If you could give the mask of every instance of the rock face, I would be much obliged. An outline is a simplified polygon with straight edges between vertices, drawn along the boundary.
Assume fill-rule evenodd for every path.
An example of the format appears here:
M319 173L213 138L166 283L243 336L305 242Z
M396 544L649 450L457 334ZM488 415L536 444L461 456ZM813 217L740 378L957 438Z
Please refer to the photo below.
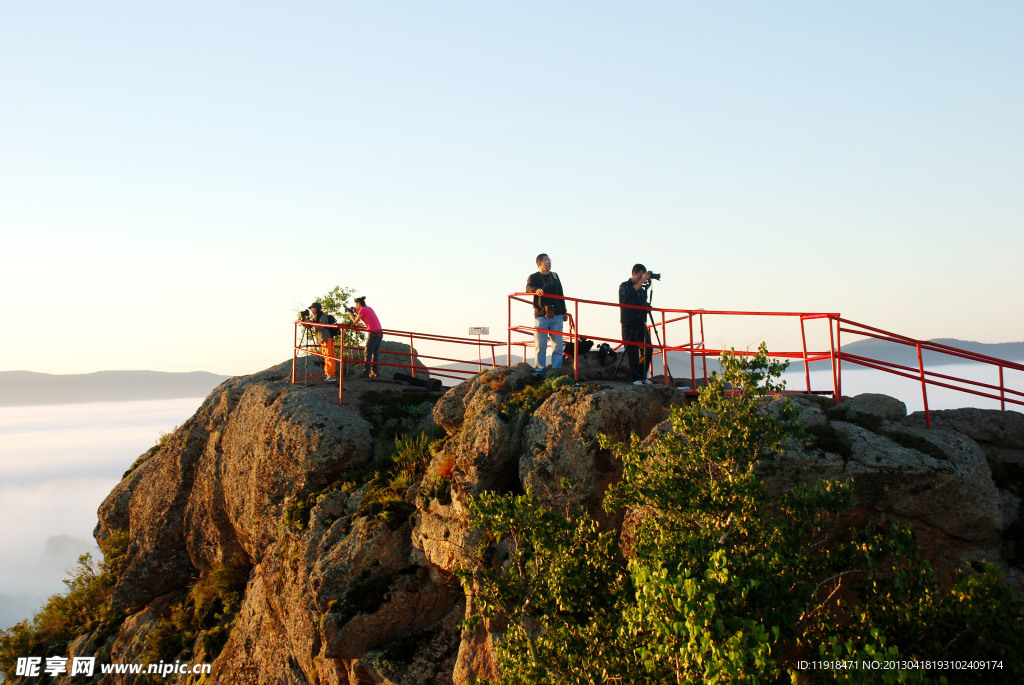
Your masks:
M147 639L183 593L212 571L227 566L243 570L244 592L223 646L210 652L213 669L206 682L239 684L460 683L496 673L493 648L502 626L488 623L463 634L459 626L469 602L453 576L479 538L468 526L467 499L484 491L517 492L528 486L553 505L580 502L608 526L620 525L599 510L601 498L622 467L597 439L600 433L619 441L669 430L670 407L686 402L684 394L663 386L564 383L534 407L516 409L509 402L512 393L534 383L529 365L487 371L450 390L433 405L433 420L442 432L419 482L359 482L390 442L364 404L382 394L407 392L401 384L385 381L346 381L346 406L338 406L334 385L289 385L289 362L253 376L232 379L216 388L197 413L164 443L147 453L100 506L97 539L128 533L127 557L112 599L128 616L108 639L84 636L71 647L76 655L94 654L118 662L143 662ZM759 469L772 490L819 478L853 478L857 505L850 522L911 521L928 554L949 570L967 558L996 557L1013 495L995 486L986 454L1024 449L1024 426L1016 414L970 410L933 414L934 430L927 430L894 399L876 395L849 399L840 404L810 396L795 396L811 438L761 462ZM136 676L118 675L101 682L142 683ZM367 506L375 496L388 506ZM379 499L388 487L394 496Z

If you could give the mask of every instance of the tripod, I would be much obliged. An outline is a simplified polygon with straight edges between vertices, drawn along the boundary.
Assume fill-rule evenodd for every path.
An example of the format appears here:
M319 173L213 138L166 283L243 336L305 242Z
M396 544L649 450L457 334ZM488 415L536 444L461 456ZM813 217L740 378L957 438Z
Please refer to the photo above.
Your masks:
M299 347L305 350L315 346L319 351L320 345L315 327L302 325L300 330L302 330L299 342ZM311 356L307 351L303 356L303 366L302 371L304 384L308 382L308 366Z

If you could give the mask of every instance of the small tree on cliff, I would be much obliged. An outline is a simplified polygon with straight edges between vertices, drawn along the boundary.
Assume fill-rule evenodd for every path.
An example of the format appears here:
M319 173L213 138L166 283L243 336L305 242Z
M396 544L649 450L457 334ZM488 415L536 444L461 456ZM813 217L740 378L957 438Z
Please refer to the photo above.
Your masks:
M355 289L340 286L336 286L324 295L320 296L316 301L320 302L324 313L333 315L338 322L351 323L351 318L346 310L350 305L350 296L355 293ZM357 330L345 330L343 339L346 349L361 347L365 340L365 333ZM362 357L358 353L346 351L346 358L359 359ZM346 373L352 371L346 368Z
M937 676L920 668L871 672L800 669L799 662L963 659L999 663L992 682L1017 682L1024 671L1024 628L1020 608L994 568L959 578L952 588L939 586L928 565L918 559L912 535L906 529L855 532L838 540L829 535L838 514L851 503L848 483L822 482L771 498L752 467L762 453L781 449L785 439L801 439L794 407L764 412L764 396L777 390L782 366L768 359L764 345L755 357L723 356L723 377L716 377L692 406L671 413L674 431L644 445L637 440L611 448L623 464L623 480L608 490L605 509L627 511L623 535L601 531L582 507L572 512L554 512L530 492L520 496L484 494L468 504L473 522L508 547L508 561L497 568L483 563L460 574L478 616L505 635L496 648L502 672L499 682L564 683L731 682L787 680L920 681ZM951 681L976 675L971 670L945 673Z

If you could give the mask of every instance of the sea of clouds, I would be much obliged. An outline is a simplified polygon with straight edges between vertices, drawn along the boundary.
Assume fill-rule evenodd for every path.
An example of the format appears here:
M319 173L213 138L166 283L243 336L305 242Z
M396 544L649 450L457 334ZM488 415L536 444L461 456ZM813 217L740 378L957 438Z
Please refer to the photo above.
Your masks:
M99 557L92 535L98 506L138 456L153 446L163 433L171 431L195 412L203 398L39 406L0 407L0 522L0 606L0 629L34 614L50 594L64 591L63 581L81 553L90 552Z

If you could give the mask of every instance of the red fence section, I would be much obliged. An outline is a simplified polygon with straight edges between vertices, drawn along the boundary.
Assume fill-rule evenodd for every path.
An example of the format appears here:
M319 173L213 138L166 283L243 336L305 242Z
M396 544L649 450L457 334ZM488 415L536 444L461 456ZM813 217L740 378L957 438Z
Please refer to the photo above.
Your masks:
M694 310L653 307L641 307L569 297L558 297L565 301L573 324L565 334L567 342L576 342L581 338L613 344L618 348L626 344L649 348L652 356L661 355L664 383L669 383L668 352L681 352L689 355L690 379L708 378L707 357L717 358L724 352L749 355L753 352L709 345L707 328L711 322L723 319L792 321L798 329L801 349L769 349L770 357L799 361L804 364L805 389L789 391L832 394L838 404L841 398L844 362L920 381L927 425L931 425L928 403L928 386L937 386L999 401L1001 409L1006 410L1007 404L1024 407L1024 392L1008 387L1005 371L1024 371L1024 365L933 342L918 340L844 319L837 313L780 312ZM648 329L655 333L652 344L628 342L585 332L583 323L597 322L591 330L596 330L602 322L607 328L609 309L616 310L625 307L650 311ZM842 351L840 338L843 334L881 340L893 345L914 347L919 363L914 367ZM941 353L993 368L998 371L998 383L986 383L926 369L923 351ZM508 295L508 348L522 344L525 358L528 341L513 341L513 336L526 335L532 337L538 328L514 323L513 303L532 305L533 293L520 292ZM810 363L825 361L831 366L831 388L814 390L811 386ZM816 335L809 344L809 326L816 328ZM574 375L578 381L578 362L574 359ZM701 373L697 373L698 359Z
M494 348L506 346L504 342L389 329L382 329L386 340L407 343L410 349L406 352L387 350L388 355L408 356L408 362L401 363L377 361L376 365L410 370L409 375L414 376L428 374L433 378L437 377L462 380L477 373L485 368L493 368L498 366ZM362 366L364 348L344 344L344 331L368 332L365 328L344 324L324 324L296 321L294 329L292 384L299 382L297 369L299 354L324 359L333 359L338 366L339 403L343 403L345 364ZM477 359L461 359L456 357L429 355L415 350L417 342L441 343L442 349L463 349L467 346L477 347ZM340 331L335 340L335 356L329 357L323 351L314 332L323 327ZM424 360L475 366L476 371L449 366L425 365ZM484 361L484 349L489 353L490 361Z
M919 340L848 320L835 313L778 312L695 310L636 306L577 298L546 295L566 301L570 324L565 332L548 331L576 344L581 339L612 344L617 349L629 344L649 349L651 357L660 355L665 384L669 384L668 352L682 352L689 356L691 394L696 394L697 378L708 379L707 357L717 358L725 352L752 356L753 352L709 345L710 330L722 320L782 322L792 326L790 339L799 333L800 349L769 349L769 356L804 363L805 388L787 391L832 394L838 404L842 395L842 377L844 366L855 365L910 379L920 383L927 424L931 425L928 401L928 386L940 387L998 401L1004 411L1008 405L1024 408L1024 390L1009 386L1006 371L1024 372L1024 364L1005 360L930 341ZM427 372L432 377L461 380L484 369L498 367L497 348L505 348L506 364L511 362L513 350L519 348L526 359L537 327L513 322L528 317L513 311L513 305L528 304L532 320L532 294L521 292L509 294L507 338L506 342L390 329L383 330L386 339L409 343L409 352L386 352L392 355L408 355L407 362L377 362L381 366L406 368L413 377ZM334 359L339 366L339 402L343 402L344 365L362 364L363 348L344 345L344 331L366 332L364 328L343 324L329 325L295 321L292 383L298 382L297 362L300 355L327 358L312 332L324 327L339 330ZM656 343L625 342L618 338L598 335L594 332L618 317L621 306L649 311L649 328ZM852 336L882 341L892 346L913 348L918 364L911 366L841 350L842 341ZM988 383L926 369L925 352L952 356L996 371L998 380ZM827 362L831 372L830 388L811 388L810 363ZM435 356L413 351L418 343L429 342L435 348L439 346L446 352ZM458 351L467 347L477 347L477 360L460 357ZM578 357L573 356L573 376L579 381ZM591 332L583 331L583 321Z

